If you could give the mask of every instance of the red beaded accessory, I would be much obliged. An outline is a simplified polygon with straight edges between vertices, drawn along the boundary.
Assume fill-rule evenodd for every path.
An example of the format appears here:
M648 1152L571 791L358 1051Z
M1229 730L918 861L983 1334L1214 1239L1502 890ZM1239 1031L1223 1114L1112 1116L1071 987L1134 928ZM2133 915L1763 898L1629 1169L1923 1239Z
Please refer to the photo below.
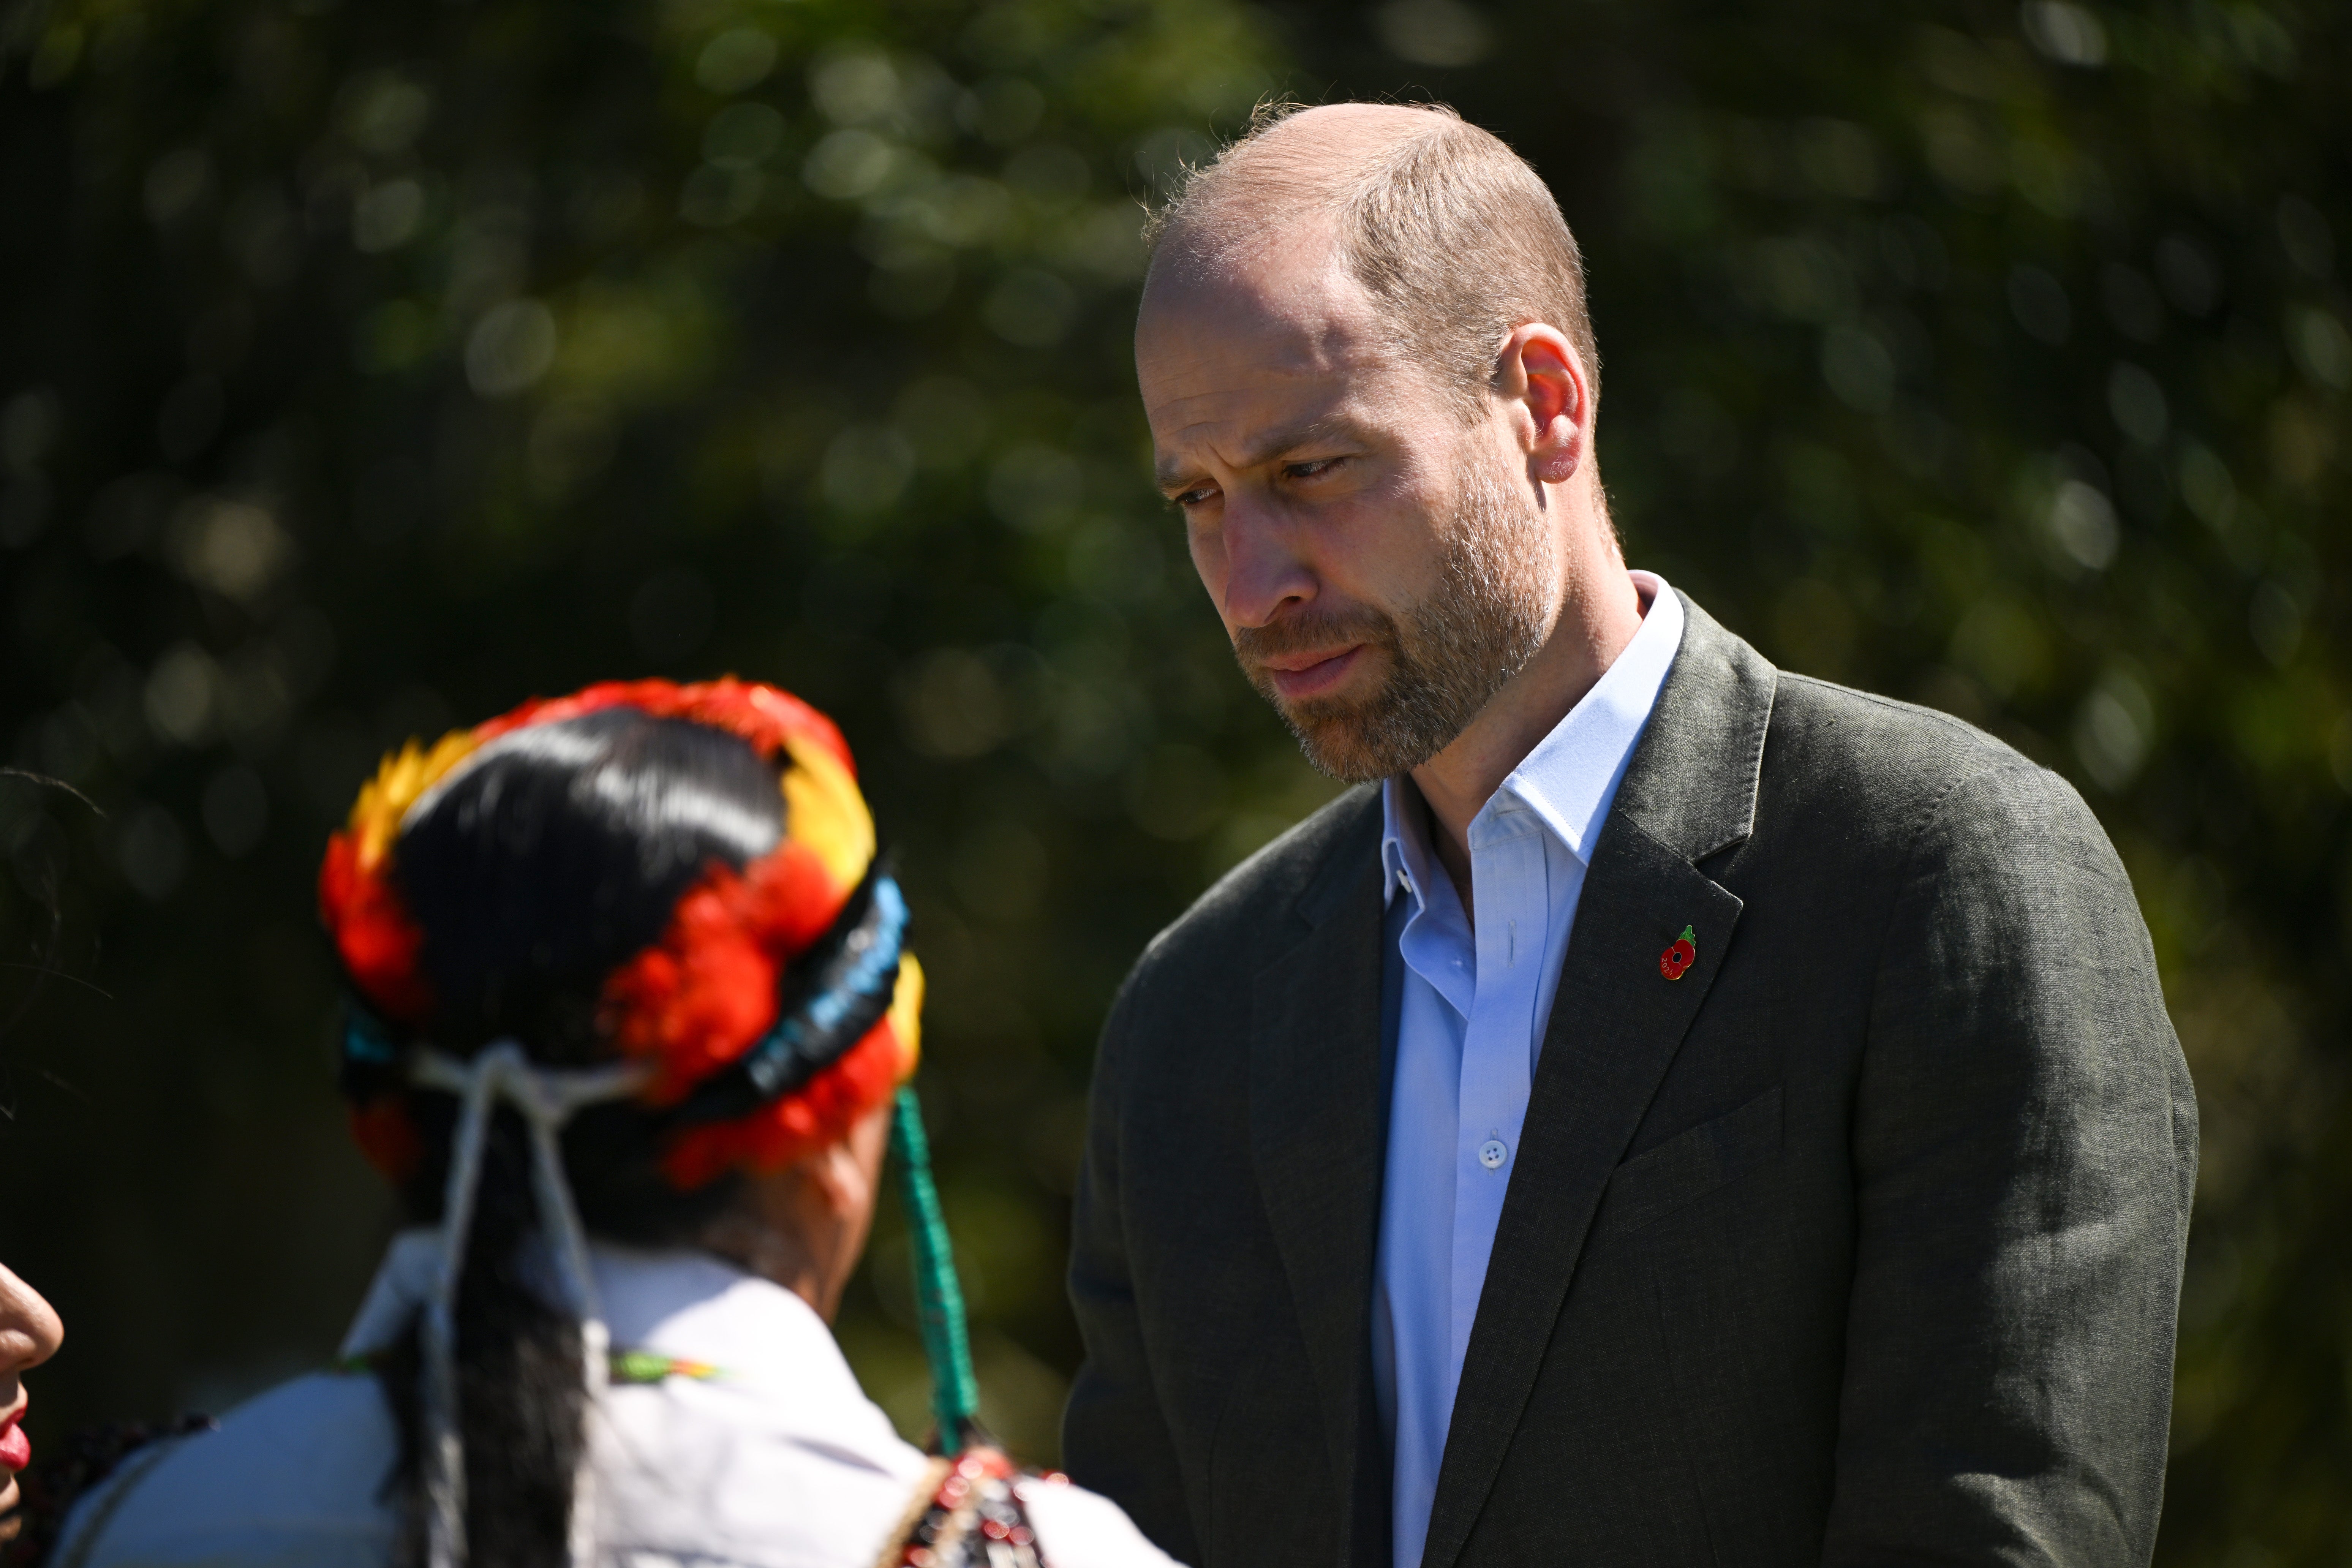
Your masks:
M906 1524L891 1537L877 1568L1046 1568L1022 1498L1022 1488L1033 1480L1059 1481L1062 1477L1026 1477L1002 1451L992 1447L973 1447L951 1460L940 1458L929 1466Z

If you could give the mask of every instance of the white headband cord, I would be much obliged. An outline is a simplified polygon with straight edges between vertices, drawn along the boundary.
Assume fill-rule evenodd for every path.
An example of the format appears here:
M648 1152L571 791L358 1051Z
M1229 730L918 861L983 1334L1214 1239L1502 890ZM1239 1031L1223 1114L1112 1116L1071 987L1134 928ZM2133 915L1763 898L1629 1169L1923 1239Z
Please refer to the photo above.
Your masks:
M415 1085L457 1095L461 1107L453 1137L435 1276L423 1312L425 1480L428 1507L428 1568L463 1568L467 1562L465 1458L458 1422L455 1306L471 1228L485 1143L497 1105L513 1105L529 1129L532 1145L534 1187L541 1229L551 1244L569 1307L581 1324L583 1427L568 1528L568 1560L572 1568L591 1568L594 1554L594 1500L587 1422L598 1408L607 1384L609 1348L583 1229L562 1167L559 1133L572 1115L587 1105L631 1097L646 1080L646 1065L632 1062L585 1069L558 1069L534 1065L516 1041L501 1038L466 1061L424 1047L408 1055L408 1078Z

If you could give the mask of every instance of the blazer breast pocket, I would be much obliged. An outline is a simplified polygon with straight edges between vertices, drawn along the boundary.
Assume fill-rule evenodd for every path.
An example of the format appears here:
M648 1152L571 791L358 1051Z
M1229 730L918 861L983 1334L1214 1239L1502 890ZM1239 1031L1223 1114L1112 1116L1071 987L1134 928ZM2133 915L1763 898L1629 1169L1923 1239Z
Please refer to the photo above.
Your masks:
M1782 1092L1777 1085L1736 1110L1683 1131L1617 1167L1607 1184L1586 1246L1588 1251L1630 1234L1771 1163L1780 1152L1782 1137Z

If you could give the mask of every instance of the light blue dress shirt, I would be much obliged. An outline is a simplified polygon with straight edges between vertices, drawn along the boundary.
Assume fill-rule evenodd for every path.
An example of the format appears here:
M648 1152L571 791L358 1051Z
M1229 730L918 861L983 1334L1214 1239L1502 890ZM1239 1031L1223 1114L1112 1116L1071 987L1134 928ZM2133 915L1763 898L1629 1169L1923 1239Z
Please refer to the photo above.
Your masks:
M1475 930L1430 844L1428 810L1408 776L1388 779L1383 791L1385 895L1403 970L1396 1014L1390 1121L1373 1301L1374 1377L1381 1418L1391 1439L1394 1568L1418 1568L1462 1367L1589 858L1599 832L1681 641L1685 619L1678 598L1654 574L1630 573L1646 605L1643 627L1591 691L1524 759L1472 821L1468 833Z

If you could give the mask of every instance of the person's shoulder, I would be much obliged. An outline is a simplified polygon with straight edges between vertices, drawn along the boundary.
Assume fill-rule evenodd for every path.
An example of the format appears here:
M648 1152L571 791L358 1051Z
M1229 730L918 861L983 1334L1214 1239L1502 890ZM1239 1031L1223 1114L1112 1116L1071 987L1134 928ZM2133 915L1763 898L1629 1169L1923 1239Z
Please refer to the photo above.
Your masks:
M1780 673L1762 765L1759 807L1776 803L1786 818L1813 818L1856 844L1881 840L1889 850L1907 850L1930 833L2003 837L2011 840L2078 839L2107 850L2105 837L2090 808L2068 780L1976 725L1939 710L1812 678Z
M1276 950L1311 917L1317 900L1337 892L1349 871L1377 865L1381 816L1379 786L1367 784L1349 789L1233 868L1150 942L1129 974L1126 993L1190 984L1204 979L1228 980L1240 969L1252 968L1251 956Z
M78 1506L65 1538L74 1548L57 1558L100 1568L148 1563L264 1563L302 1566L368 1560L390 1543L393 1521L378 1495L397 1445L393 1422L373 1377L320 1372L282 1383L230 1411L215 1428L163 1441L128 1455L109 1480Z
M1379 785L1362 784L1349 789L1280 835L1224 874L1152 942L1154 950L1212 939L1222 931L1255 931L1296 917L1301 901L1318 890L1338 862L1361 861L1368 866L1377 855L1381 812Z
M1055 1568L1180 1568L1179 1564L1148 1539L1116 1503L1059 1478L1030 1478L1019 1483L1020 1497L1045 1560Z
M821 1411L806 1409L778 1381L735 1379L723 1372L709 1381L686 1377L612 1389L603 1413L605 1435L598 1458L596 1502L600 1535L617 1561L730 1564L740 1568L793 1568L801 1563L872 1562L876 1545L907 1512L925 1469L921 1452L896 1436L882 1412L846 1412L820 1395Z
M2034 766L2011 746L1979 728L1947 712L1818 679L1782 671L1778 674L1765 764L1824 772L1884 787L1936 790L1988 767Z

